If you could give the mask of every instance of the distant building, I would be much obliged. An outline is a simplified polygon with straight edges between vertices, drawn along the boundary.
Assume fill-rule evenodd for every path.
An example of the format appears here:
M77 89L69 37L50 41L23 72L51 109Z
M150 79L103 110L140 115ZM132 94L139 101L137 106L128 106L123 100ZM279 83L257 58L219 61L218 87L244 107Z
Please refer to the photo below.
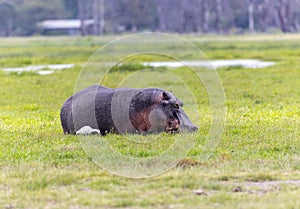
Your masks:
M76 35L80 34L81 28L81 21L78 19L58 19L54 20L46 20L38 23L37 26L41 29L41 33L44 35ZM87 34L92 34L93 30L93 28L94 20L88 19L90 20L85 20L83 23Z

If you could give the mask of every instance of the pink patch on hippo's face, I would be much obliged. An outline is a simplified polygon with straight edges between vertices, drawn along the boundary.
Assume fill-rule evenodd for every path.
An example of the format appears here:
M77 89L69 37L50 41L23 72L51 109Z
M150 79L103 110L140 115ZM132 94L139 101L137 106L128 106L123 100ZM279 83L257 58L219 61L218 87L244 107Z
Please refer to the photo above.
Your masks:
M149 118L149 108L146 109L146 110L139 112L135 114L130 117L132 124L136 130L145 132L146 131L150 129L151 125L148 118Z

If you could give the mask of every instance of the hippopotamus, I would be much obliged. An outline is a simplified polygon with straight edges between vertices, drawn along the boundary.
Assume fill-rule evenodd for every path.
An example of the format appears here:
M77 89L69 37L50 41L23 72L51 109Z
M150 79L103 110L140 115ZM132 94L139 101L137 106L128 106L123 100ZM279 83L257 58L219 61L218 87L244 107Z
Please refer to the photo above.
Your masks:
M199 130L190 120L182 108L184 103L178 99L170 92L157 88L129 89L131 88L119 88L113 89L98 85L93 85L78 92L66 100L61 109L60 115L62 127L65 134L78 134L83 127L86 130L92 130L95 134L99 129L98 133L102 135L109 133L116 133L120 134L129 133L138 133L142 134L166 132L170 133L187 131L190 132Z

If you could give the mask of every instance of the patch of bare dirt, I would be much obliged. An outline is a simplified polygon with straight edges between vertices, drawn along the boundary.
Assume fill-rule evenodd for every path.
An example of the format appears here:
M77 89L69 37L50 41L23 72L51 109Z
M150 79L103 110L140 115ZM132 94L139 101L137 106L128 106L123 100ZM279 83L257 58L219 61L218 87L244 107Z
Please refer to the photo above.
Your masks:
M284 181L268 181L248 182L221 182L220 185L225 187L227 188L231 188L231 192L238 193L242 193L255 194L262 195L267 193L272 192L280 191L284 185L288 186L288 185L300 188L300 180L286 180ZM198 189L193 191L194 194L200 196L208 196L216 193L219 191L207 191L202 189Z
M235 192L241 192L253 194L264 194L269 192L280 191L283 185L290 185L295 186L300 188L300 180L286 180L284 181L268 181L248 182L243 182L231 183L233 182L224 183L224 185L228 186L232 185L233 187L232 191Z

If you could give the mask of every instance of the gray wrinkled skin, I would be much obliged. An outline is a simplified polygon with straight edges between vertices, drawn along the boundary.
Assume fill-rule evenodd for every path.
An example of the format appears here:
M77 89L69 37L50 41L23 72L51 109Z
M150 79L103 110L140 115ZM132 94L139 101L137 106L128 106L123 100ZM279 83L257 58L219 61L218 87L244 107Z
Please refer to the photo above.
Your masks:
M112 89L97 85L93 85L76 93L72 96L63 104L60 114L62 127L65 134L93 134L97 133L104 135L110 132L122 134L125 133L135 133L144 134L166 132L188 132L197 131L198 129L190 120L182 109L183 103L175 97L172 93L156 88L134 89L118 88L120 89Z

